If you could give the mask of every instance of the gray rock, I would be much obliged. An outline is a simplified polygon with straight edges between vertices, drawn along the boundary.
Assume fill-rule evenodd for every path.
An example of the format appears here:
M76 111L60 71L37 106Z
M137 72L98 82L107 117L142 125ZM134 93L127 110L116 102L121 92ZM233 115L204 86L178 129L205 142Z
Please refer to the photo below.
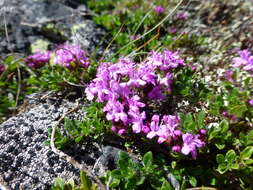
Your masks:
M97 160L93 168L93 172L97 175L100 176L104 174L108 170L112 170L116 168L117 167L118 153L122 150L111 146L104 146L102 150L102 154Z
M105 42L104 38L105 32L104 30L100 28L90 20L89 11L83 4L81 0L60 0L56 1L42 0L5 0L4 3L0 3L0 10L2 10L2 14L0 14L0 51L2 55L13 52L29 54L31 45L38 40L43 40L49 43L49 48L53 48L58 44L67 42L81 45L85 49L91 53L98 49L98 53L102 53ZM6 20L9 38L9 44L4 32L4 12Z
M62 159L51 150L50 146L46 145L45 142L48 138L48 131L65 112L75 107L75 102L71 102L67 100L63 99L59 102L60 97L50 101L41 97L43 94L32 95L28 101L29 106L28 106L27 111L9 119L0 125L0 177L2 177L4 182L12 189L49 189L52 184L55 177L61 177L65 179L69 179L72 178L76 180L79 178L79 170L75 168L69 163ZM98 158L102 153L97 143L87 142L77 145L71 145L64 151L81 163L86 165L88 168L92 168ZM80 110L70 116L74 118L79 118L84 116L84 112Z

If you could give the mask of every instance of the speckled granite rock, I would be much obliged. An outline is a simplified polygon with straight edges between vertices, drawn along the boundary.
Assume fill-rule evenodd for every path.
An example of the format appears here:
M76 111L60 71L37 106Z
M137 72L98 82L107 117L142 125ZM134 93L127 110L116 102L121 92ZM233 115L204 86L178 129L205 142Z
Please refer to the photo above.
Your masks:
M49 99L41 99L40 95L35 95L28 100L29 106L27 111L9 119L0 125L0 174L3 179L11 189L50 189L53 179L58 176L67 179L71 178L78 179L79 171L70 164L51 151L50 147L44 143L48 138L48 130L61 116L61 115L74 107L75 103L67 100ZM67 153L75 158L82 163L92 168L97 159L101 154L99 147L96 143L85 142L83 145L76 145L65 151ZM82 117L83 111L79 111L71 117Z
M63 98L63 94L45 93L39 93L28 96L26 100L27 107L22 112L6 121L0 125L0 190L2 185L6 185L15 190L25 189L40 190L49 190L55 177L60 177L66 180L72 178L79 182L79 170L61 158L51 150L51 147L44 142L48 139L48 129L52 127L61 118L63 114L76 107L77 102L82 103L78 98L75 102ZM121 149L113 147L123 147L123 141L119 137L105 134L101 140L97 142L87 137L82 143L76 144L70 144L62 150L80 163L86 166L93 173L98 176L104 175L108 169L114 169L118 158L117 154ZM86 115L80 105L80 109L68 115L69 118L81 120ZM83 102L83 106L87 105Z

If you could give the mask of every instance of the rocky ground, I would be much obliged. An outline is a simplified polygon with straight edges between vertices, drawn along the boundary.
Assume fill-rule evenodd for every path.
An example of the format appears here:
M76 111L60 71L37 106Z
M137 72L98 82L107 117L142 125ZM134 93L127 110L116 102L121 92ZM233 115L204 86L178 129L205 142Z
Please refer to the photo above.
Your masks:
M6 184L12 189L50 189L54 178L59 177L66 179L72 178L77 180L79 176L79 170L53 152L49 144L45 144L45 141L48 140L48 129L57 123L63 114L76 107L77 102L72 102L66 99L59 100L59 97L49 96L47 92L46 94L35 94L27 98L27 106L23 112L1 124L0 131L0 165L1 177L3 181L2 184ZM63 151L75 159L98 175L102 175L109 166L109 162L113 161L118 149L110 146L106 146L88 140L80 145L71 145ZM82 110L80 110L68 116L77 119L83 118L84 114Z

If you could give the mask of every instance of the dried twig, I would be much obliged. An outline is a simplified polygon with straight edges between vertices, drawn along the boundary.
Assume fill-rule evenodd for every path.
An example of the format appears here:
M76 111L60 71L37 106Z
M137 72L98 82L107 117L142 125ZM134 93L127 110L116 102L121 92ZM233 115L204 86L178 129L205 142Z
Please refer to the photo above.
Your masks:
M15 107L17 107L18 103L18 101L21 89L21 74L20 69L18 64L17 68L18 78L18 87L16 97L15 103Z
M159 27L156 35L151 38L146 42L136 49L134 51L125 57L130 57L138 51L143 48L152 41L159 37L160 33L160 27Z
M107 51L111 46L113 42L118 36L122 30L124 25L125 24L122 24L119 30L110 42L105 49L101 58L99 62L104 59L105 55L105 54Z
M8 45L9 46L10 45L10 41L8 33L7 23L6 18L5 11L3 15L4 17L4 23L5 33Z
M179 7L184 1L185 0L180 0L180 2L173 8L171 12L164 17L160 22L151 29L150 30L146 32L142 35L136 39L130 42L121 48L114 54L112 55L117 55L119 53L124 49L135 42L147 35L156 29L166 21Z
M106 189L99 179L98 179L96 175L89 171L88 168L81 164L73 158L65 153L56 148L55 145L54 140L55 142L55 135L56 129L57 127L66 116L79 108L79 103L78 105L69 111L63 114L62 116L52 128L52 131L50 141L51 148L53 152L63 159L72 164L72 165L80 170L85 172L89 176L94 179L97 184L98 182L98 186L99 184L101 190L105 190Z

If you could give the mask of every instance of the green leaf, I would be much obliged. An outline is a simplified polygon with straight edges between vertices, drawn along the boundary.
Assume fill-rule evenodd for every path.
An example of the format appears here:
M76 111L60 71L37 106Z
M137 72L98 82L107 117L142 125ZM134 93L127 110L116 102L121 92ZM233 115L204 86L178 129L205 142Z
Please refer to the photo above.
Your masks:
M238 163L234 163L229 167L232 169L239 169L239 164Z
M244 161L245 164L249 165L253 164L253 159L248 159Z
M223 135L224 134L228 131L229 127L229 124L227 120L222 120L220 124L219 123L219 128L222 130L220 131Z
M133 177L128 178L126 184L125 185L125 189L127 190L131 190L136 188L133 188L137 185L135 185L136 183L136 179L133 175Z
M197 122L198 128L202 128L204 123L205 115L205 113L206 112L202 111L198 113L197 116Z
M210 185L211 184L213 186L217 185L217 179L216 178L212 178L211 181Z
M144 177L146 176L141 176L139 180L137 181L136 185L138 186L143 184L146 178Z
M225 144L221 143L215 143L215 146L220 150L221 150L225 148Z
M172 169L176 169L175 168L177 164L177 162L176 161L172 161L171 164Z
M218 136L219 132L219 129L215 129L213 128L209 130L208 135L208 141L209 141Z
M236 159L237 155L236 157L236 154L234 150L230 150L226 153L225 160L229 162L229 163L233 163Z
M146 168L150 168L152 166L153 160L153 156L151 151L150 151L146 153L143 158L143 163Z
M197 180L194 176L190 176L189 183L194 187L198 186L197 185Z
M121 176L121 171L117 169L113 170L111 173L110 171L110 175L114 178L121 179L122 175Z
M253 146L249 146L245 148L240 154L240 158L244 160L249 159L250 159L253 153Z
M120 151L119 154L118 164L120 168L122 171L122 172L127 171L128 168L128 164L130 159L129 155L125 152L124 151Z
M247 134L246 138L245 143L247 145L253 144L253 130L252 130ZM244 134L243 137L245 137Z
M65 183L63 179L61 178L56 178L54 182L53 188L54 186L55 188L60 190L64 190L64 185Z
M76 138L75 137L75 142L78 143L82 141L83 137L84 136L80 136Z
M164 180L164 181L160 189L161 190L174 190L174 189L167 180Z
M80 174L81 186L79 187L83 190L90 190L91 186L91 182L89 178L87 176L85 172L81 171Z
M68 180L67 183L68 187L70 187L68 189L74 190L75 188L75 183L73 179L72 178Z
M118 187L120 183L120 179L113 178L111 184L110 182L110 187L114 188Z
M185 190L186 188L186 179L183 178L181 185L180 190Z
M219 164L217 171L221 174L223 174L228 170L227 165L227 163L223 163Z
M217 154L216 156L216 160L218 164L220 164L224 162L225 160L224 155L221 154Z

